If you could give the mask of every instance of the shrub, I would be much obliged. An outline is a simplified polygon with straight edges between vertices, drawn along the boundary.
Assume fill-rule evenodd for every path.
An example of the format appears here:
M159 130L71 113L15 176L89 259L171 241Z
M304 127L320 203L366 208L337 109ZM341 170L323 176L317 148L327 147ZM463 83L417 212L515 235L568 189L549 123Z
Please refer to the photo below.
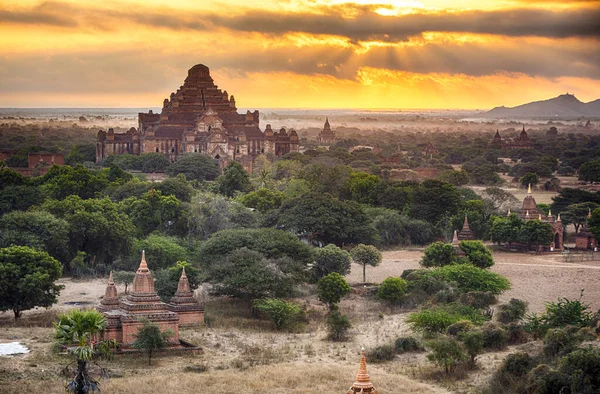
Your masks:
M484 336L484 348L488 349L492 349L501 350L505 348L507 344L508 340L508 335L505 329L496 323L489 322L484 325L482 329Z
M492 292L476 291L469 292L460 294L459 299L461 303L480 309L486 308L495 303L496 301L496 296Z
M400 278L389 277L384 280L378 289L377 296L378 299L386 301L392 306L400 301L408 288L408 284L405 280Z
M529 372L526 382L526 388L527 392L539 394L546 393L564 393L564 391L569 385L567 376L553 369L546 364L540 364Z
M592 314L589 310L589 306L581 302L581 299L583 295L583 289L578 300L570 300L566 298L559 298L557 302L551 302L546 304L546 312L544 316L545 324L551 327L561 327L567 325L585 326L589 325L593 318Z
M334 310L329 313L326 321L328 329L329 335L329 339L336 341L340 341L346 338L347 331L351 328L351 324L347 316L341 314L338 310Z
M459 333L458 337L463 344L470 358L470 362L471 366L475 365L477 355L481 354L483 350L484 344L484 333L480 330L471 330L469 331L464 331Z
M423 257L420 263L423 267L441 267L453 264L456 262L456 253L452 244L441 242L434 242L429 246L425 249Z
M493 257L489 249L480 241L461 241L459 244L460 249L465 252L467 260L473 265L482 269L489 268L494 265Z
M342 275L347 275L350 271L351 267L350 262L350 254L346 251L333 244L328 244L326 247L315 249L315 261L312 270L313 274L317 280L333 272L336 272Z
M430 350L430 352L427 356L428 360L439 366L444 368L446 375L459 363L466 360L467 356L463 347L456 339L443 336L438 339L427 342L427 346Z
M507 340L509 345L513 345L526 343L529 339L527 334L522 325L514 323L512 323L507 326L507 332L508 338Z
M584 349L575 350L560 360L558 370L561 374L566 375L570 385L571 393L597 393L600 388L600 349L589 347Z
M423 345L414 337L410 336L408 337L400 337L396 339L394 344L394 348L397 354L408 352L417 351L423 350Z
M489 292L495 295L498 295L505 291L510 289L510 283L507 278L500 275L474 266L469 264L456 264L434 269L424 274L426 276L431 276L449 283L456 283L458 290L465 293L474 291Z
M554 329L549 329L544 337L544 343L543 350L545 355L549 357L553 357L567 354L574 350L579 342L579 338L577 338L575 330L567 328L556 328Z
M520 320L524 317L527 310L527 303L524 301L519 299L511 298L508 304L502 304L499 308L498 321L505 324L511 323Z
M529 371L535 364L534 360L532 359L530 355L524 352L519 352L510 354L506 357L502 365L499 370L499 374L508 374L517 377L521 377L526 375Z
M449 326L446 332L447 334L452 336L456 336L464 332L472 330L475 326L471 321L467 320L462 320Z
M320 279L317 284L319 300L328 305L330 309L333 309L334 307L351 289L344 277L337 272L333 272Z
M395 350L394 346L390 345L383 345L375 347L368 352L370 362L376 363L393 360L395 356Z
M414 330L422 332L426 335L445 332L449 326L462 320L468 320L476 324L482 324L485 320L484 316L476 309L471 307L458 304L448 304L446 305L424 309L409 316L407 321L409 322Z
M303 312L301 308L298 304L275 298L269 298L267 299L262 299L254 301L254 307L256 308L262 313L268 316L274 324L276 329L279 330L285 329L292 330L298 327L298 325L303 316Z

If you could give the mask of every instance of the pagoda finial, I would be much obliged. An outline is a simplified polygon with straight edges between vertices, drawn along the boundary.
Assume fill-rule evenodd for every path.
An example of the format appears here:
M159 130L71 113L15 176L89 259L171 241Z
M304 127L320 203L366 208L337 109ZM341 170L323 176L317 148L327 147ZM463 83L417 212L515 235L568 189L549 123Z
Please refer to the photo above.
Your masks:
M526 210L526 216L524 217L529 218L530 217L529 210Z
M588 212L587 219L591 219L592 217L591 208L588 208Z
M532 194L531 183L528 184L528 189L527 194Z
M138 270L143 269L148 269L145 257L145 250L142 250L142 255L140 265L138 269Z
M507 217L510 217L511 215L511 210L509 206L507 213Z
M468 217L466 213L465 215L465 219L463 225L463 229L468 228L469 228L469 226Z
M185 271L185 266L184 266L178 283L178 287L176 292L176 296L180 296L186 294L191 293L191 291L188 278Z
M457 246L459 245L458 232L455 228L453 236L452 245Z
M541 222L542 218L541 212L538 217L538 218Z
M361 350L361 357L359 369L356 376L356 380L349 390L347 394L362 393L366 393L377 394L376 390L371 382L367 369L365 352L363 347Z
M109 276L108 283L108 285L114 284L113 277L113 273L111 269Z
M557 219L557 221L561 221L561 216L559 212Z
M549 218L552 217L551 209L549 209L548 216Z

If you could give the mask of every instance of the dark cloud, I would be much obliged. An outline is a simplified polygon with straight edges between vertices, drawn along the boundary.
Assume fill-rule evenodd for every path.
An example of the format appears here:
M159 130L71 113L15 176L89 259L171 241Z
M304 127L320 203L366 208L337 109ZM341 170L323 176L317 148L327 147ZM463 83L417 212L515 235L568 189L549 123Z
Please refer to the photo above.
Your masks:
M427 32L451 32L518 36L536 36L554 38L577 37L600 37L600 2L594 1L588 7L565 10L535 9L522 8L490 11L478 11L422 13L393 16L383 16L374 12L377 8L390 6L347 4L315 8L313 13L279 13L266 11L250 10L238 15L228 15L226 8L220 13L195 12L149 7L145 9L117 10L91 9L59 2L48 2L30 9L0 10L0 23L42 24L62 27L103 28L112 22L112 28L118 28L120 21L175 30L197 30L201 31L223 28L235 31L252 32L275 35L293 32L342 36L354 41L378 40L396 42Z

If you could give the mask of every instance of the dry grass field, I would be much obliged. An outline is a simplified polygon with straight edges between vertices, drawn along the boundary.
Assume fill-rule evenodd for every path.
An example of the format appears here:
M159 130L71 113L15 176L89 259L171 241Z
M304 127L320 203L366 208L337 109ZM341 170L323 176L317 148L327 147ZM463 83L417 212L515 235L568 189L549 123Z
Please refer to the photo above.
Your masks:
M411 334L406 322L406 310L391 314L389 308L361 296L362 287L358 286L341 305L342 312L349 314L353 323L349 341L336 343L325 340L324 307L318 303L314 295L307 295L300 300L306 307L311 321L302 333L278 333L271 330L267 322L254 320L243 303L221 300L212 300L206 305L209 326L182 329L181 337L200 346L201 354L174 354L158 356L150 367L142 355L117 356L113 360L98 362L109 371L110 379L100 380L103 393L162 393L211 391L221 393L302 393L307 392L344 393L352 383L358 366L360 348L390 343L397 337ZM56 307L49 310L27 311L18 326L14 326L9 313L0 314L0 342L20 341L30 347L31 353L10 358L0 358L0 393L30 392L63 393L66 379L59 373L71 359L52 351L52 322L59 310L75 307L73 301L92 308L98 303L105 287L104 280L82 281L62 280L65 288ZM502 296L502 302L514 297L528 301L532 311L543 311L544 302L555 300L558 296L578 297L581 288L585 288L584 300L596 310L600 307L600 262L565 263L560 255L534 255L507 253L494 253L496 265L491 269L510 278L514 288ZM398 356L395 361L382 364L368 363L372 380L381 394L406 393L475 393L513 348L503 352L480 355L479 368L458 380L447 380L425 360L425 353L412 353ZM404 269L417 268L423 251L417 250L386 251L381 266L367 268L367 281L379 282L389 276L399 276ZM348 281L357 284L362 280L362 269L354 264ZM525 347L540 346L530 342ZM302 293L311 294L306 288Z

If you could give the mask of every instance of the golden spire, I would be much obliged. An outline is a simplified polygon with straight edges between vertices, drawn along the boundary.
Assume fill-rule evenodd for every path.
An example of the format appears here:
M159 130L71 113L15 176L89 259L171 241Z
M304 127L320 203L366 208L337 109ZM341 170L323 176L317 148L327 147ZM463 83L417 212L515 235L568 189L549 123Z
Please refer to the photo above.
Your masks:
M532 194L531 184L529 182L528 187L527 195L528 194Z
M526 216L524 217L529 218L530 217L529 210L526 210Z
M548 213L548 216L549 218L552 217L551 208Z
M377 394L376 390L370 380L370 377L367 371L366 358L363 347L361 350L361 357L359 369L356 376L356 380L349 390L348 394L360 393L364 393Z
M561 217L559 212L557 219L557 221L561 221Z
M511 215L511 210L509 206L507 213L507 217L510 217Z

